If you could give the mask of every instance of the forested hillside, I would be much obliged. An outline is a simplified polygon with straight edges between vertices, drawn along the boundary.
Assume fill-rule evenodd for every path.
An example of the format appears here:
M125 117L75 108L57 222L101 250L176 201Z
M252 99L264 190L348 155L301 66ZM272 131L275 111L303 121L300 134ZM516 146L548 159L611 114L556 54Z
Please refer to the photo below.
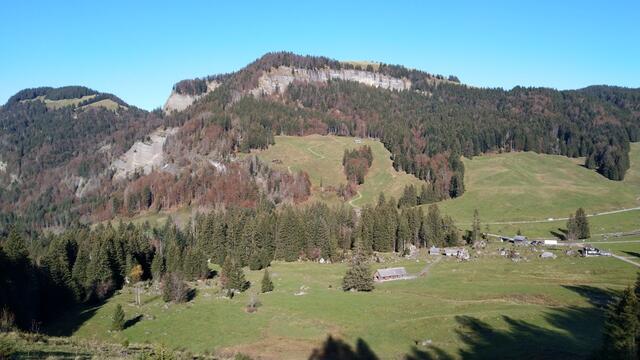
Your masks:
M279 93L255 95L254 88L260 88L263 75L277 68L306 69L338 69L355 66L324 58L307 57L286 53L268 54L238 72L219 77L223 82L221 86L169 120L176 124L199 121L192 129L194 135L213 125L234 133L227 139L225 153L269 146L274 134L303 135L312 133L345 135L380 138L392 154L396 168L415 174L418 178L429 181L439 199L460 196L464 190L464 168L459 156L471 157L486 152L527 151L587 158L585 165L612 180L621 180L629 166L628 154L629 142L638 141L640 117L640 90L601 86L569 91L559 91L551 89L518 87L511 90L477 88L460 85L455 77L445 82L445 77L383 64L376 69L369 65L365 70L404 78L411 81L411 91L391 91L350 81L331 80L323 82L295 81Z
M62 88L40 88L23 90L11 98L0 110L0 160L4 165L0 174L0 212L6 218L21 215L27 224L38 226L66 225L87 211L87 204L80 204L76 201L79 193L97 191L108 187L106 173L111 159L119 155L132 145L135 140L143 137L163 122L158 114L147 112L128 105L114 95L101 93L87 88L74 86Z
M629 165L629 143L638 140L640 117L640 90L602 86L566 91L538 88L486 89L463 86L455 76L435 75L394 65L345 63L322 57L302 56L289 53L270 53L234 73L182 81L175 85L174 92L197 96L191 106L168 115L140 110L126 104L115 96L80 87L26 89L16 94L1 108L0 205L5 218L21 216L28 224L39 227L68 225L75 221L88 222L135 214L141 211L169 209L189 205L211 208L221 204L254 207L262 195L277 203L305 201L309 191L305 174L289 174L268 169L268 165L239 159L238 153L273 145L275 135L329 134L379 138L391 153L394 166L428 182L430 199L439 200L460 196L464 191L464 167L460 156L472 157L487 152L529 151L586 158L585 166L612 180L622 180ZM159 127L174 129L162 147L162 162L151 173L141 171L121 181L114 181L111 164L137 141L148 141L147 135ZM393 90L397 79L405 90ZM342 80L345 70L353 81ZM206 86L211 81L217 82L215 87Z

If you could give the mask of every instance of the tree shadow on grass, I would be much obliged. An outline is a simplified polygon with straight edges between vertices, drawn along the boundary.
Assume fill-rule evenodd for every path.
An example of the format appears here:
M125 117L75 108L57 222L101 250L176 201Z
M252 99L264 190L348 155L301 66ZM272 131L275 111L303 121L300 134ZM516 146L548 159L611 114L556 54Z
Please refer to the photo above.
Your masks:
M453 359L453 357L440 348L434 346L430 346L425 349L419 349L417 346L413 346L410 353L406 355L405 359L408 360L449 360Z
M500 317L504 325L495 326L483 320L470 316L458 316L454 318L457 325L455 332L463 344L454 356L435 346L413 346L410 353L405 356L405 360L429 360L436 359L447 360L457 358L470 359L578 359L593 358L600 347L604 317L603 309L612 298L619 294L615 291L588 286L563 286L587 299L590 305L584 307L574 306L559 308L549 308L542 315L545 325L505 316ZM326 360L330 359L347 360L379 359L364 341L359 338L355 351L349 344L329 336L322 346L312 353L310 360Z
M568 230L560 228L558 228L556 232L555 230L550 231L550 234L556 237L560 240L564 240L563 241L568 239Z
M126 329L133 326L137 323L143 319L143 315L138 315L128 320L124 323L124 329Z
M340 339L336 339L329 335L320 348L314 349L308 360L378 360L379 358L372 350L366 342L362 339L358 339L357 341L355 350L347 343Z
M197 290L193 288L191 288L187 290L185 298L186 298L186 302L192 301L196 297L197 293Z
M608 289L604 289L587 285L562 285L566 289L572 291L576 293L589 301L590 304L598 308L605 308L612 299L620 295L620 293L616 291Z
M640 258L640 253L632 251L622 251L626 254L634 257Z
M95 314L105 303L105 301L99 301L88 304L81 304L77 305L55 317L49 320L43 331L46 335L53 336L71 336L87 321L92 318Z
M583 359L588 357L598 348L600 341L600 330L603 319L602 312L592 307L585 308L577 307L572 307L567 309L551 310L544 315L545 319L553 328L545 327L522 320L516 319L506 316L501 317L507 328L496 328L484 321L470 316L459 316L454 318L460 327L455 331L466 346L458 352L462 359L486 359L490 358L513 359Z
M459 350L459 356L464 359L483 359L490 358L513 359L581 359L593 357L600 347L604 320L604 308L612 298L619 294L615 291L588 286L564 286L564 288L574 292L587 299L590 305L584 307L574 306L562 308L551 308L544 313L543 318L550 326L545 326L506 316L501 316L506 327L497 328L482 320L469 316L459 316L454 318L460 327L455 331L465 345L463 349Z

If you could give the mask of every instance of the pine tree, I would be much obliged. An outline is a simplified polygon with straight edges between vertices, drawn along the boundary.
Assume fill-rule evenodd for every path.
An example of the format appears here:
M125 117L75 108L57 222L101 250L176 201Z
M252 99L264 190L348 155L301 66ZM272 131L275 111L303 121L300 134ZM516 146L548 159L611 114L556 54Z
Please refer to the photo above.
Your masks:
M226 290L243 292L247 289L249 284L246 280L242 269L236 260L231 257L233 256L227 256L221 270L221 282L222 288Z
M296 212L291 207L287 207L282 213L278 222L278 228L276 240L275 257L277 259L284 260L290 262L298 259L302 248L302 242L301 227Z
M82 290L86 290L89 286L88 273L88 269L90 262L90 248L89 243L85 241L79 245L78 252L75 262L72 269L72 277L77 286Z
M261 281L261 291L264 293L273 291L274 287L274 285L270 277L268 269L266 269L265 268L263 277Z
M123 309L121 305L119 304L118 303L113 314L112 319L111 330L116 331L120 331L124 329L125 321L125 314Z
M588 220L585 212L583 208L580 208L576 210L575 218L576 234L578 239L586 239L590 237L590 232Z
M623 293L620 299L610 306L607 312L604 328L604 336L603 343L602 358L611 359L636 359L637 353L637 348L636 339L638 335L639 328L638 317L638 300L629 286Z
M227 251L226 230L226 225L223 216L214 216L210 221L213 223L210 225L212 228L212 241L211 239L212 248L209 253L214 263L221 265L224 261L225 256Z
M444 236L442 224L442 218L438 207L435 203L429 206L426 218L424 224L425 228L424 232L426 237L426 243L427 247L432 246L440 246L444 245Z
M411 185L405 186L402 197L400 198L399 205L400 208L411 207L417 206L417 202L418 198L415 186L412 183Z
M20 234L15 226L10 229L10 231L7 239L3 247L5 253L8 259L16 263L25 261L26 263L28 256L28 252L24 240Z
M162 253L158 251L156 251L156 252L151 263L151 273L154 280L155 281L160 281L160 280L165 272L165 269L166 271L164 259Z
M355 253L350 267L347 271L343 279L343 284L342 286L344 291L354 290L359 291L370 291L374 289L372 274L370 270L366 255L362 248L360 241L356 242Z
M407 211L403 211L400 216L400 219L397 231L397 239L395 249L396 252L403 254L407 246L411 241L411 233L410 231Z

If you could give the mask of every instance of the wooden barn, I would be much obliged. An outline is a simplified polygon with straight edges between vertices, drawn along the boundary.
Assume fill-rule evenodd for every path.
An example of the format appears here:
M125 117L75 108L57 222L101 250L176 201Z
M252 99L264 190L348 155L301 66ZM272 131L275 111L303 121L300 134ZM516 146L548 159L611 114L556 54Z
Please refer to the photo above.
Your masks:
M379 282L398 280L407 278L407 273L405 267L399 267L395 268L378 269L374 274L374 281Z

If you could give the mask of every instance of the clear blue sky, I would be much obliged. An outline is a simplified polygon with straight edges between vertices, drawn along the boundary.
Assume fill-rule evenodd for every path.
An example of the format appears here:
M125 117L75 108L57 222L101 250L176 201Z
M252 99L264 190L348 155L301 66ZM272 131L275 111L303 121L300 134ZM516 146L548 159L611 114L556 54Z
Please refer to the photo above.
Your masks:
M25 0L2 3L0 14L0 103L22 88L42 86L84 85L100 91L110 92L141 108L152 109L163 104L173 84L181 79L237 70L269 51L287 50L302 54L322 55L341 60L373 60L399 64L445 75L455 74L465 83L484 87L543 86L565 89L600 84L640 87L640 1L450 1L305 1L276 2L210 1L35 1Z

